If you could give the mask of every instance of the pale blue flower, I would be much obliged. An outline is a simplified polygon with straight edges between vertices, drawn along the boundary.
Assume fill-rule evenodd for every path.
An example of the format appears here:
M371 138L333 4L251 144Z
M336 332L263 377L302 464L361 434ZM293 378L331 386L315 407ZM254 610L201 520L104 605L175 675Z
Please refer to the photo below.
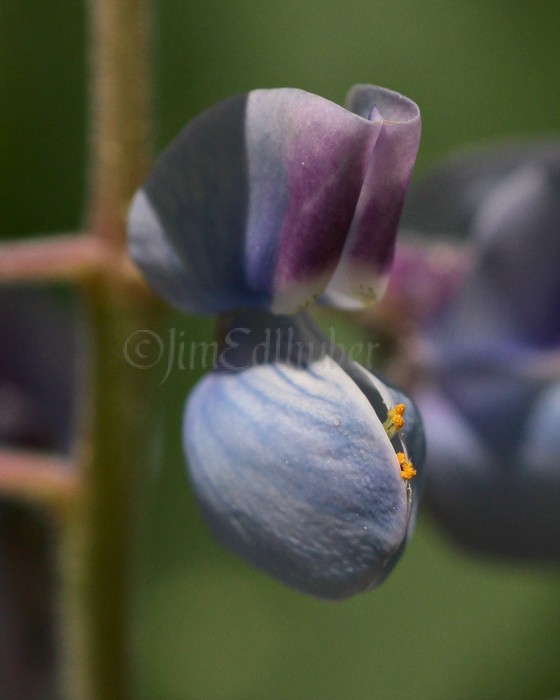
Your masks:
M413 403L328 345L307 316L279 317L250 311L229 319L220 366L199 383L188 400L183 433L192 481L202 510L214 534L230 549L288 585L315 596L336 599L367 589L382 581L399 558L413 520L419 494L424 448L422 430ZM406 426L391 441L384 426L389 408L406 403ZM397 452L404 452L419 472L411 481L403 480Z

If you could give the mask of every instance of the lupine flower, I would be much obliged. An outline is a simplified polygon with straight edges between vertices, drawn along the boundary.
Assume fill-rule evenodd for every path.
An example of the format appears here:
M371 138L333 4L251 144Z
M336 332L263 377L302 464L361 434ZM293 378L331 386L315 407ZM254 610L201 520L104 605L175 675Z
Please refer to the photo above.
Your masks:
M18 286L0 288L0 447L67 452L71 443L76 382L76 324L70 313L44 291ZM2 668L0 674L0 697L55 697L57 693L53 670L56 651L53 602L55 579L51 540L50 523L40 509L5 496L0 499L0 652Z
M560 310L560 143L541 143L483 151L455 159L442 165L413 192L406 224L434 235L454 234L469 243L472 269L424 337L431 380L417 397L426 427L428 450L427 498L440 522L463 544L487 553L530 559L560 561Z
M189 400L185 420L185 445L195 492L212 530L233 551L292 587L320 597L339 599L377 584L388 574L404 547L417 504L423 453L422 431L417 413L405 398L335 350L328 352L323 338L300 309L316 298L337 306L358 307L379 297L392 260L395 234L419 141L420 119L416 104L396 93L369 85L352 88L345 109L314 95L295 89L259 90L223 101L194 119L160 157L143 188L135 196L129 217L130 253L154 289L179 308L194 313L219 313L224 346L218 367L199 383ZM274 336L274 354L265 354L265 338Z
M228 548L290 586L319 597L338 599L367 589L383 580L399 558L414 518L420 488L424 446L419 419L412 402L328 344L305 314L289 317L253 312L234 314L223 329L226 339L218 367L199 383L189 399L185 416L184 436L192 480L201 509L214 533Z
M134 199L129 220L131 254L153 288L176 307L195 313L218 313L251 306L279 313L294 313L318 297L337 306L359 307L375 300L381 293L392 259L398 222L419 143L420 119L418 107L406 97L382 88L358 84L349 92L346 109L325 99L297 89L258 90L224 100L192 120L159 158L148 180Z

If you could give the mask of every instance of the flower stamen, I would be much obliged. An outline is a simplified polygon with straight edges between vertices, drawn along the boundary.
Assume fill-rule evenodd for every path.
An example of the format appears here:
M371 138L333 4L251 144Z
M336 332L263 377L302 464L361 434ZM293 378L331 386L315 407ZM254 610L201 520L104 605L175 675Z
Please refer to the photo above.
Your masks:
M388 411L387 418L384 423L383 426L389 438L392 439L396 434L400 430L404 427L405 423L403 416L406 409L405 404L398 404Z
M413 478L417 473L415 469L411 460L407 459L406 455L402 452L398 452L397 457L401 470L401 478L407 481Z

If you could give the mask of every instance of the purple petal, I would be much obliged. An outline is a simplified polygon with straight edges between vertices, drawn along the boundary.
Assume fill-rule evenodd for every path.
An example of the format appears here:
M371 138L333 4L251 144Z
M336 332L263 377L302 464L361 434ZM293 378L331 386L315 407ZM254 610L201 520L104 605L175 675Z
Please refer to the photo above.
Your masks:
M380 297L384 290L394 253L394 248L398 225L419 144L421 128L420 112L416 104L399 94L388 90L366 85L358 85L351 89L347 99L348 108L362 115L369 114L380 115L384 121L370 160L364 183L339 264L325 292L325 298L333 305L351 308L358 308L368 305Z
M501 351L504 361L513 349L551 348L560 342L560 277L558 273L560 258L560 162L557 167L530 164L518 168L490 190L480 203L472 223L472 251L473 267L463 287L450 302L446 314L432 331L442 357L465 358L472 363L485 364L491 351L498 359Z
M325 99L294 89L253 91L249 96L246 133L248 153L250 198L246 245L247 274L249 286L254 289L273 287L272 309L278 313L291 312L304 305L323 290L338 263L360 194L367 167L381 128L381 120L368 121Z
M130 253L156 291L180 308L197 313L216 313L243 307L257 307L284 314L298 310L322 293L342 258L367 260L361 274L383 273L391 261L394 234L408 176L405 171L416 153L419 124L416 105L388 90L361 87L357 92L350 111L318 96L294 89L258 90L219 103L194 119L162 154L141 191L135 196L129 217ZM365 112L358 107L363 95L379 104L381 113L370 106ZM408 125L396 121L409 113L417 112Z

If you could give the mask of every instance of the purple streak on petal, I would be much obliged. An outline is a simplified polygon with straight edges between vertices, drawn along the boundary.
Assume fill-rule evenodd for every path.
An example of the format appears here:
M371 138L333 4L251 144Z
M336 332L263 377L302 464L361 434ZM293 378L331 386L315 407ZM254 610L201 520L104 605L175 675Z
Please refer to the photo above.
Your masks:
M259 288L269 284L273 273L274 309L280 312L294 311L321 290L337 264L361 189L369 157L379 133L380 123L367 121L324 99L299 90L284 89L268 91L254 91L249 98L246 136L248 147L251 197L246 252L248 274L250 285Z
M295 89L258 90L222 101L191 121L158 160L143 189L143 197L135 200L129 226L133 257L158 291L184 309L207 314L244 306L270 308L279 313L295 311L323 290L339 261L350 226L357 228L355 254L364 256L360 219L373 213L384 222L398 218L399 204L406 188L401 150L407 154L406 139L396 138L405 126L390 122L385 123L381 159L390 162L393 171L388 181L386 167L371 187L379 191L379 204L370 197L364 205L364 178L371 180L376 158L372 156L383 124L372 102L365 113L354 113L317 96ZM389 108L389 117L399 117L412 103L387 90L361 87L362 93L375 94L382 109ZM378 269L388 265L393 242L382 224L375 233ZM173 290L166 289L166 268L174 279ZM151 226L158 242L148 243ZM394 159L402 166L398 180ZM388 187L393 199L385 195Z
M382 128L370 161L362 190L343 251L340 263L326 291L326 297L336 303L352 307L364 306L378 298L383 291L384 281L379 279L387 273L392 262L398 224L419 144L421 125L420 113L416 104L395 92L377 87L357 85L350 91L347 101L348 108L359 113L379 113L384 120Z

